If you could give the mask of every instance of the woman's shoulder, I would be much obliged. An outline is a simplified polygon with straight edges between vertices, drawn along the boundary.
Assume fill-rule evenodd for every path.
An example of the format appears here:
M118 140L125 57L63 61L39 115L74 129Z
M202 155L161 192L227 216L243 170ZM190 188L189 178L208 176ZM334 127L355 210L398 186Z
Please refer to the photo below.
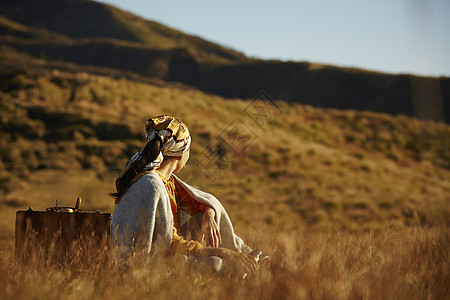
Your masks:
M122 206L126 207L130 205L137 206L139 202L142 205L146 205L157 199L163 199L166 197L165 193L165 188L163 183L159 177L154 171L150 171L140 175L135 181L131 183L122 197L119 203L116 204L116 208Z
M130 196L134 197L137 195L148 197L150 195L163 195L165 189L164 184L155 171L148 171L135 177L129 186L123 197L124 198L130 197Z
M153 169L152 171L148 171L138 175L136 177L133 181L134 181L133 185L142 186L151 186L157 188L164 188L164 184L160 177L158 175Z

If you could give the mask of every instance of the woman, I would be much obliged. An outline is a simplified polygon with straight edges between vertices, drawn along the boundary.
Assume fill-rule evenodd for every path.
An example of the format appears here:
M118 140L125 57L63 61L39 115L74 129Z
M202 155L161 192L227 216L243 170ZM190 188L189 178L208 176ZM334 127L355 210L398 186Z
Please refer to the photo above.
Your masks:
M125 253L131 253L139 249L144 249L148 253L161 252L179 253L185 255L199 257L216 257L240 264L250 271L256 269L257 265L256 259L250 255L251 249L235 234L229 217L220 202L213 196L190 186L174 175L184 167L189 158L191 138L188 128L178 119L167 115L163 115L147 120L145 128L147 143L143 149L132 157L125 168L116 180L116 193L110 194L117 201L112 218L112 241ZM197 240L187 240L180 235L180 215L182 210L192 215L203 212L200 241L206 241L206 248ZM220 269L221 262L215 262L214 269Z

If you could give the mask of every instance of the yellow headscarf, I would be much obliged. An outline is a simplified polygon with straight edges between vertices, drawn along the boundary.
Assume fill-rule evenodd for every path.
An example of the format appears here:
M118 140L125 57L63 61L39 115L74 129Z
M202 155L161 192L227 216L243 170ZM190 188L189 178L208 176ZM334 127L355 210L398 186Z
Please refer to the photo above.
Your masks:
M161 115L147 120L145 127L145 132L147 140L148 141L155 139L158 135L161 140L161 150L157 158L146 166L143 170L151 170L158 167L162 163L164 156L182 156L184 152L188 151L191 143L191 137L188 129L186 125L178 119L172 116L166 115ZM128 161L127 166L128 167L134 162L141 159L141 151L138 152Z
M163 115L147 120L145 127L145 132L147 141L153 140L158 134L162 142L162 154L165 156L180 156L190 148L191 139L189 131L185 124L176 118L168 115Z

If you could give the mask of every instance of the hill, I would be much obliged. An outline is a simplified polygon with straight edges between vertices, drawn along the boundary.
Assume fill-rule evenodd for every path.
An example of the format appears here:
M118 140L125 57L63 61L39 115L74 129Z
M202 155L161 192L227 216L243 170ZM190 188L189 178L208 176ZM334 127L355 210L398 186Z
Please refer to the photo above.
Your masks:
M344 299L413 297L441 299L448 295L449 202L450 188L450 127L446 124L365 111L325 109L273 100L262 91L258 100L225 99L188 86L149 78L135 73L36 58L3 45L0 52L0 282L0 288L5 298L45 298L84 299L101 298L118 299L139 297L178 298L182 292L193 298L323 298ZM14 259L14 234L15 212L31 206L37 211L58 203L62 206L72 206L78 196L83 198L82 209L113 212L113 200L106 195L114 189L113 181L129 157L144 145L143 126L147 118L161 113L175 114L187 123L193 135L191 158L179 176L191 184L213 193L223 202L233 221L236 231L250 245L261 249L272 258L273 267L246 281L241 276L219 277L196 272L175 258L164 261L152 260L150 265L135 260L126 268L118 268L105 249L97 249L86 261L79 257L65 264L53 264L35 252L37 259L25 265Z
M192 168L188 167L184 175L197 185L207 187L224 199L235 210L239 222L251 222L244 210L257 202L264 213L252 218L252 222L296 229L306 226L322 229L330 224L350 230L373 228L392 222L396 224L428 224L448 220L448 208L450 156L448 151L450 143L450 129L447 125L368 112L326 110L265 99L251 102L239 100L228 101L188 87L132 80L108 75L101 75L56 67L50 68L45 61L22 55L23 66L2 64L1 108L1 188L6 198L17 198L23 205L32 199L23 193L38 194L46 190L56 192L52 198L62 199L73 198L81 188L53 191L54 177L37 189L35 185L46 174L81 174L86 171L109 187L95 193L98 205L111 211L113 203L105 196L112 188L113 180L128 159L143 144L142 127L147 117L163 113L176 114L188 124L193 134ZM71 180L63 177L57 180L64 187ZM296 221L285 223L276 216L281 215ZM33 193L23 187L32 186Z
M244 55L238 52L207 41L195 36L189 35L152 21L148 21L109 5L87 0L68 1L46 0L38 2L27 0L19 0L14 2L8 1L0 4L0 11L3 16L27 26L61 34L74 39L109 39L141 44L151 49L157 50L178 49L189 49L193 55L200 59L219 61L237 60L244 59Z
M67 61L78 64L104 67L133 72L167 81L177 81L226 98L252 99L263 88L272 98L326 108L368 110L396 115L403 114L423 119L450 122L450 78L429 78L404 74L394 75L301 62L267 61L247 58L241 53L170 28L155 22L148 21L108 5L85 0L67 1L46 0L37 5L32 1L20 1L0 3L0 11L3 16L0 22L0 40L3 45L49 60Z

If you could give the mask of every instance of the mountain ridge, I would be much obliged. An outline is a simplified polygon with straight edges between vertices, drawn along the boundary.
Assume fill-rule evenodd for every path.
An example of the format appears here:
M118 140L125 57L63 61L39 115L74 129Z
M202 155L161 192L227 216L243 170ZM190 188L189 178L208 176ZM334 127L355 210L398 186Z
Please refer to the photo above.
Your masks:
M171 49L189 45L193 51L199 51L198 48L205 48L212 52L217 52L231 59L243 59L244 55L238 52L195 36L186 34L156 22L145 20L128 12L121 10L110 5L88 0L68 0L62 1L48 0L40 1L38 6L35 1L19 0L14 2L0 4L1 14L12 20L31 27L35 27L59 33L75 39L90 38L109 38L145 44L154 49Z
M401 114L450 123L450 78L442 77L438 78L401 74L395 75L354 68L346 68L302 62L263 60L248 58L244 54L194 36L188 35L153 21L149 21L109 5L87 0L42 1L38 7L33 1L21 0L0 4L1 13L5 16L0 24L1 43L39 58L66 61L78 64L104 67L133 72L167 81L177 81L226 98L252 99L260 90L265 90L272 98L321 107L344 109L370 110L395 115Z

